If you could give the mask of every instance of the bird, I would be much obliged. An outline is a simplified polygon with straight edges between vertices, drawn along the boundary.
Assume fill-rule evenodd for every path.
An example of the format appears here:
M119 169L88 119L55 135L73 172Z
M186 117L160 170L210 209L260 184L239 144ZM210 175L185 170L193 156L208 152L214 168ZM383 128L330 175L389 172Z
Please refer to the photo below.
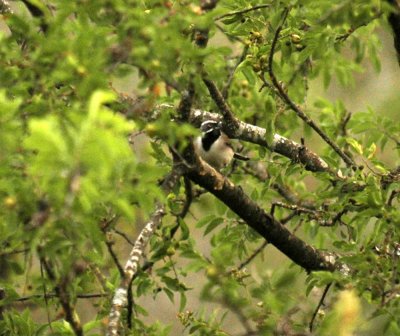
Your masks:
M234 158L245 161L250 159L247 157L236 153L230 143L230 139L226 134L222 132L222 123L214 120L206 120L201 125L200 129L202 133L201 135L195 138L194 145L195 150L198 155L211 166L218 170L226 167Z

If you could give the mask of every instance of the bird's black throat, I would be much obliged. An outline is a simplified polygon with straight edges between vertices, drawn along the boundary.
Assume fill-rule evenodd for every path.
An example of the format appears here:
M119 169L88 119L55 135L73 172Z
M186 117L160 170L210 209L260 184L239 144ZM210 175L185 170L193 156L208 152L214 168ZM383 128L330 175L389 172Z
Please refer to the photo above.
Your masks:
M207 151L208 151L214 142L220 137L221 133L222 132L218 129L214 129L210 131L203 134L202 139L202 145L204 150Z

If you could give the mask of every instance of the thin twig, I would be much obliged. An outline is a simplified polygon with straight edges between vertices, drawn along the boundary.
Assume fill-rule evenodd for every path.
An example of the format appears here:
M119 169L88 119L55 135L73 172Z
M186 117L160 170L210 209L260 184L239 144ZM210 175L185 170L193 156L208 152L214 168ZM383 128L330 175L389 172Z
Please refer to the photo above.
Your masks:
M115 228L112 230L117 234L124 238L127 242L129 244L132 246L134 246L134 242L131 240L130 239L127 235L127 234Z
M14 302L23 302L38 299L45 299L58 298L57 294L55 293L47 293L46 295L40 294L35 294L27 296L23 296L12 301ZM110 295L106 293L95 293L93 294L77 294L76 297L78 299L90 299L107 297Z
M221 92L222 95L224 99L227 99L228 97L229 88L230 88L233 81L234 75L238 67L244 60L247 54L249 48L246 44L245 47L244 47L241 55L234 67L232 68L230 72L226 83Z
M117 216L115 214L111 216L110 217L103 220L100 226L102 230L105 235L105 243L107 247L107 249L111 257L119 272L121 277L123 277L124 271L122 266L114 250L113 251L113 246L114 242L113 242L111 234L108 230L111 224L116 220Z
M270 4L260 4L262 5L257 5L252 7L241 10L234 11L227 13L221 15L216 17L215 20L220 20L226 17L243 14L260 9L265 8L267 8L271 6Z
M268 241L264 241L253 253L251 256L244 261L238 266L238 270L242 270L245 267L252 261L253 261L256 256L261 253L264 249L269 243Z
M343 159L347 166L352 167L357 167L353 160L344 153L328 136L325 132L320 129L318 125L309 117L294 103L285 91L282 86L277 79L274 73L273 66L273 59L279 35L288 16L290 8L286 8L283 13L282 20L275 33L271 46L271 50L269 55L268 64L268 72L271 80L273 84L280 94L286 103L304 122L317 132L324 141L331 146L338 155Z
M113 246L114 242L109 238L107 232L106 234L106 239L105 244L106 242L107 249L112 259L118 270L121 277L123 277L124 273L124 270L112 246Z
M323 304L325 298L332 284L332 282L326 286L318 304L314 312L311 320L309 324L309 329L311 333L313 330L313 325L316 317L320 308Z
M360 28L367 26L369 24L373 21L381 17L383 13L382 12L378 12L367 22L362 22L355 26L352 26L347 32L336 37L336 41L339 42L343 42L347 40L354 32Z
M271 187L277 191L279 195L283 197L287 202L306 208L310 210L316 210L316 205L312 201L308 200L301 200L295 192L291 190L288 186L280 184L275 182L271 184ZM244 172L258 179L259 181L264 183L268 181L269 177L268 173L264 165L252 165L251 163L247 165L242 167L241 167Z

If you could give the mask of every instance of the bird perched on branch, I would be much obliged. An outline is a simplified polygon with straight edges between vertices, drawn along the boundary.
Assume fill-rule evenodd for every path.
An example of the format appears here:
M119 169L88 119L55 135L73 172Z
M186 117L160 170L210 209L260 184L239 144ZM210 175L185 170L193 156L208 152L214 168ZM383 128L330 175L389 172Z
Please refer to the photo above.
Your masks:
M202 123L200 129L202 131L202 135L196 138L194 142L195 151L200 157L213 167L218 170L227 166L232 160L234 158L245 161L249 160L248 157L235 153L228 136L222 132L222 123L212 120L207 120Z

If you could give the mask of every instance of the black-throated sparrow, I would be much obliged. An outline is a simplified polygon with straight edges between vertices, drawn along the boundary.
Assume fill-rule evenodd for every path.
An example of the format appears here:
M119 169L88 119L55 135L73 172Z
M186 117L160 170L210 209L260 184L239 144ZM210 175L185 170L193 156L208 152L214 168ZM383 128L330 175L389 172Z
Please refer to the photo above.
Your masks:
M202 131L202 135L197 137L194 142L195 149L198 155L209 164L218 170L227 166L232 160L234 158L246 161L250 159L249 158L234 152L227 135L222 132L222 123L212 120L207 120L202 123L200 129Z

